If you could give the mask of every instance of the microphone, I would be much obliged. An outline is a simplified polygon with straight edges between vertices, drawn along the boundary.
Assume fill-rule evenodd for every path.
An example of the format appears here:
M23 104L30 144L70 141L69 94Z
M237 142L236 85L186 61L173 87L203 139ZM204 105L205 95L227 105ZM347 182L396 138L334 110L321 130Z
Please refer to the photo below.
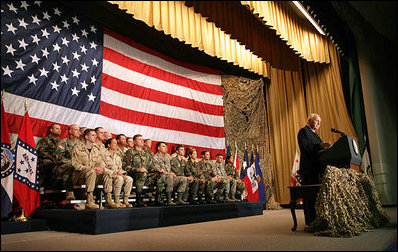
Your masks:
M340 133L343 137L345 134L345 133L340 131L333 128L331 128L331 131L335 133Z

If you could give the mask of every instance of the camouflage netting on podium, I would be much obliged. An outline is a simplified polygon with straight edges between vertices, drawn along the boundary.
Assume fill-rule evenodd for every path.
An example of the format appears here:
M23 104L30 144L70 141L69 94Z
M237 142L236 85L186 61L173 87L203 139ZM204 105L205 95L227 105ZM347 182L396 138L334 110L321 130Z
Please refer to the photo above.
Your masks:
M382 226L389 222L390 217L382 208L373 180L366 174L359 173L352 169L342 169L331 166L327 166L323 179L323 183L318 194L315 207L317 216L314 221L305 230L316 235L339 237L350 237L358 235L362 232Z
M242 166L244 157L245 143L249 153L257 148L260 156L260 163L264 179L266 204L266 209L282 209L274 199L274 181L269 144L269 140L264 93L263 89L264 83L261 79L257 80L248 79L248 78L226 75L222 75L223 96L224 108L224 118L226 146L230 146L231 153L235 153L235 142L239 151L240 168Z

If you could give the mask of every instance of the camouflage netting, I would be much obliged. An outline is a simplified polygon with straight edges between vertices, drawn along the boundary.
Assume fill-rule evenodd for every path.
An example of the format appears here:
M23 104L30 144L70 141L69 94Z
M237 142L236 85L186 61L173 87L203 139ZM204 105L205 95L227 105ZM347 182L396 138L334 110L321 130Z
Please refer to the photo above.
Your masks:
M316 235L339 237L350 237L358 235L362 232L382 226L389 222L390 218L386 212L382 208L373 180L366 174L359 173L352 169L342 169L331 166L327 166L323 179L323 183L318 194L315 207L317 216L315 220L305 230Z
M254 80L242 77L223 75L222 78L224 109L224 118L226 146L230 146L232 154L235 152L235 142L239 151L240 168L242 165L244 157L245 143L249 152L249 158L251 151L257 148L260 156L260 163L264 179L266 204L266 209L281 209L280 205L274 200L274 179L269 144L269 138L263 87L265 83L261 80Z

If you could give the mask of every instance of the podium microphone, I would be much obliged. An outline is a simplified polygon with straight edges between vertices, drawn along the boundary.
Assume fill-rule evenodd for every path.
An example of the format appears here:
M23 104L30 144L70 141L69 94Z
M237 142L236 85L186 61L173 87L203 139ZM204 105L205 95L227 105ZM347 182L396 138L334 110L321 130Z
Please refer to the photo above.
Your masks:
M345 133L342 132L333 128L331 128L331 131L335 133L339 133L343 136L345 136Z

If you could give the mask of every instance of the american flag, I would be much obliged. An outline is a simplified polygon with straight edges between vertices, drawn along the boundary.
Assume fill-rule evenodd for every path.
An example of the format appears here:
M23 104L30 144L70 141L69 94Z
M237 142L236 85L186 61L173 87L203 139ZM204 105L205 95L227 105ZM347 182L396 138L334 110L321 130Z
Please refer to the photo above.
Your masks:
M36 142L47 135L48 126L55 122L62 126L62 138L67 136L67 126L74 123L90 128L101 126L114 135L122 133L129 137L139 134L154 141L153 150L157 141L164 141L171 146L178 144L195 147L199 153L205 149L210 150L213 156L218 153L224 153L225 143L221 78L219 71L173 59L114 32L71 9L56 3L35 1L7 2L1 1L1 66L2 70L1 87L5 90L4 105L8 116L11 139L14 144L24 113L24 102L26 98Z

